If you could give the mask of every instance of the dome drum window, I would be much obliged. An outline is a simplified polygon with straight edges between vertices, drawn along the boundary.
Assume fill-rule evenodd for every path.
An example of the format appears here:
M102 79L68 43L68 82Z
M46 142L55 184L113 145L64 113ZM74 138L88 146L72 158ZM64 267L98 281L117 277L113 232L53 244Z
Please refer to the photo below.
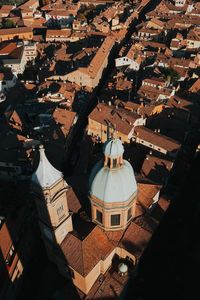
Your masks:
M116 215L111 215L111 226L119 226L120 225L121 215L119 214L114 214Z
M103 215L101 211L97 210L96 211L96 221L102 224L103 219Z
M120 158L122 157L114 158L109 158L107 156L104 162L104 167L109 167L107 168L113 169L120 168L123 164L123 159Z

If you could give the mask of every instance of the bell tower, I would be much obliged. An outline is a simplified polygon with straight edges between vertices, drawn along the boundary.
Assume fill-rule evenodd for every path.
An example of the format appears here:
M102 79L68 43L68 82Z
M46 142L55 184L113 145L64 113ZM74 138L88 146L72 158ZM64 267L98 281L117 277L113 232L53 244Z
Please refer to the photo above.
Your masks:
M39 148L40 155L40 159L39 164L36 170L32 176L32 189L36 203L37 211L38 209L39 224L41 229L42 237L44 241L48 254L49 258L54 261L56 260L51 256L54 256L55 248L60 245L68 233L73 230L72 221L72 217L69 212L67 200L67 194L68 186L66 182L63 178L62 173L52 166L48 160L46 156L44 147L41 144Z

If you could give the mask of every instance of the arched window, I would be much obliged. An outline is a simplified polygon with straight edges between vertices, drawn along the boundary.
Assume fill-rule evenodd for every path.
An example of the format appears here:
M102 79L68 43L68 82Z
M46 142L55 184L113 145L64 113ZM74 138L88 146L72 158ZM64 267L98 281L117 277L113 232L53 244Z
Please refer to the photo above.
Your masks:
M111 161L109 157L108 160L107 166L110 168L111 165Z
M116 168L117 166L117 159L113 159L113 168Z

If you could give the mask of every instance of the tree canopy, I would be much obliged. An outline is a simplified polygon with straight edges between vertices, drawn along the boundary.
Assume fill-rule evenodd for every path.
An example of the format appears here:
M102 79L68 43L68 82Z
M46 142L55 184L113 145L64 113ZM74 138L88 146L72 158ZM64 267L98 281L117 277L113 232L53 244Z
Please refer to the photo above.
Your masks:
M15 27L15 23L11 20L13 19L7 19L3 21L2 24L4 28L10 28Z
M172 68L162 68L161 70L162 76L163 78L171 83L175 83L180 79L180 75L177 71Z

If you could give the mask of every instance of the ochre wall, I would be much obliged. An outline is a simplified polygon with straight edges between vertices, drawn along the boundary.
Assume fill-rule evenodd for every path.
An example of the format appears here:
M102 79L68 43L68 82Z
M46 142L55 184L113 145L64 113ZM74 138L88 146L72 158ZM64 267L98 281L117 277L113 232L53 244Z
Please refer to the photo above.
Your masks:
M28 40L32 40L33 38L33 32L29 31L31 32L26 33L22 33L6 34L7 35L2 34L2 36L0 33L0 41L12 40L13 39L16 37L18 37L18 39Z
M108 137L108 133L110 133L110 135L113 131L110 127L108 130L108 126L105 125L97 122L96 121L89 118L88 130L89 134L95 136L99 136L101 140L103 143L107 141ZM123 134L123 133L116 130L115 129L115 134L117 137L121 139L122 143L127 142L125 143L130 143L130 139L129 141L128 135Z

